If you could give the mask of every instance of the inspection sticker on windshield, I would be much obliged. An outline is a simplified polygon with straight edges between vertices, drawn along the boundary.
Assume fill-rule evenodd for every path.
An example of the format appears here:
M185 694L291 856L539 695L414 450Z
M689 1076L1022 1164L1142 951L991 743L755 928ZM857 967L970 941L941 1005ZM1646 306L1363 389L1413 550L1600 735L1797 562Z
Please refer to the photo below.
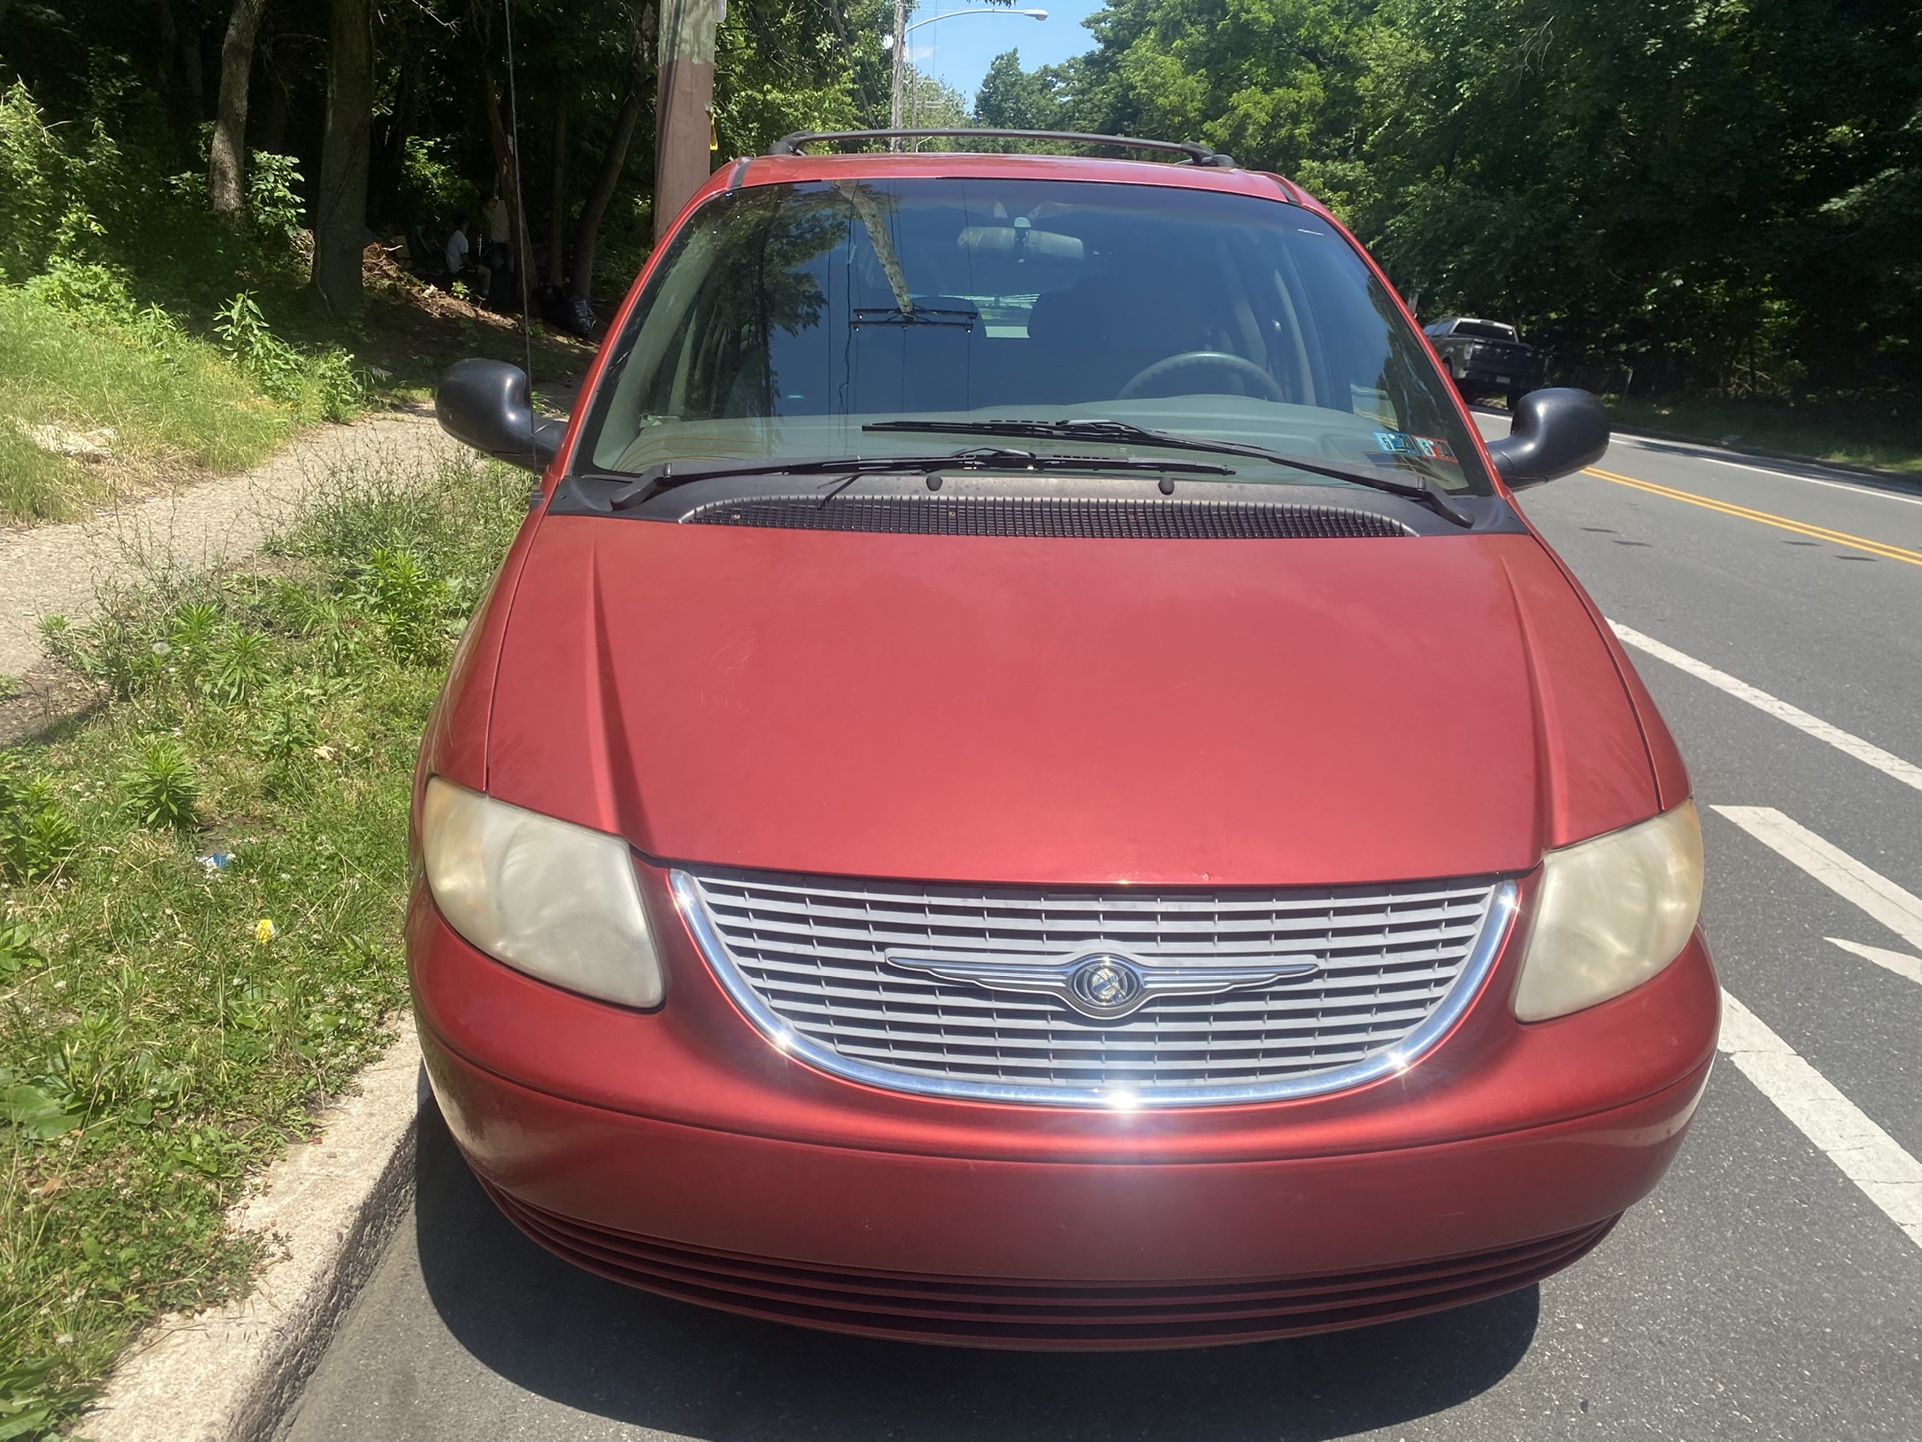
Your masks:
M1375 442L1381 451L1396 454L1415 456L1456 465L1456 457L1447 442L1438 438L1422 437L1396 431L1382 430L1374 433Z

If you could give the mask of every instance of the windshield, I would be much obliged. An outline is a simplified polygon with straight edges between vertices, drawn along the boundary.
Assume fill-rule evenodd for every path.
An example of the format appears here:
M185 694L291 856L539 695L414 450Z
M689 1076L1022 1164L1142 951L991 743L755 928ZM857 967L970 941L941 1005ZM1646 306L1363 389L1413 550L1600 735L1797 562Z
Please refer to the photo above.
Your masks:
M1513 341L1519 338L1514 327L1502 323L1474 320L1457 321L1453 334L1459 336L1473 338Z
M1418 471L1450 490L1488 493L1488 480L1427 350L1351 245L1321 218L1280 201L1186 189L1060 181L926 178L753 187L714 198L677 234L613 351L586 424L582 453L596 469L634 474L666 461L880 456L926 448L924 437L861 431L872 421L1105 418L1355 467ZM1236 463L1237 479L1340 486L1345 483L1263 463ZM1123 442L1111 454L1167 455L1149 443Z

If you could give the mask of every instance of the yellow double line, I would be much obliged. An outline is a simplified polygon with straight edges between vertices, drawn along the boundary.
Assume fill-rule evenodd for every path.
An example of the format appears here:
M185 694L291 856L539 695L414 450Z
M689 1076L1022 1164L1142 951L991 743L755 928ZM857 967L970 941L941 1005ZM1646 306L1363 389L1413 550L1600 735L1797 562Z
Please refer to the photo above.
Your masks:
M1764 512L1595 468L1590 468L1583 473L1614 483L1735 517L1752 521L1813 539L1838 545L1880 558L1922 566L1922 553L1855 535L1835 531Z

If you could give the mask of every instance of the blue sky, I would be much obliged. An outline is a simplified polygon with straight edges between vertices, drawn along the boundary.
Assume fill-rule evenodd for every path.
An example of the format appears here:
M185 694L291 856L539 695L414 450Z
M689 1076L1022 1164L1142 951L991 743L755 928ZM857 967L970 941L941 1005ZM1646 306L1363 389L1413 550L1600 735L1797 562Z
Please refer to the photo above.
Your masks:
M1050 13L1046 22L1005 14L984 18L951 18L918 30L908 37L908 53L924 70L957 89L970 103L992 60L1006 49L1017 49L1025 69L1056 62L1091 49L1092 37L1081 22L1103 7L1103 0L1015 0L1020 8L1044 8ZM969 0L923 0L908 21L969 7Z

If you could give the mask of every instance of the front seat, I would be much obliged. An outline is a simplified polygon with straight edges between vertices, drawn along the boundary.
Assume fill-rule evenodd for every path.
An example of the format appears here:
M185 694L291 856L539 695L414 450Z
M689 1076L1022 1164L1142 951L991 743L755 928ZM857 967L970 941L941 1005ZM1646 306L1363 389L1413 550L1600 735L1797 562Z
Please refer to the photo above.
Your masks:
M1098 302L1097 292L1086 279L1069 289L1040 294L1028 315L1028 372L1034 401L1046 403L1069 403L1111 397L1118 386L1107 384L1107 368L1100 363L1109 350L1112 319Z
M1203 313L1193 296L1171 286L1165 278L1135 278L1106 274L1084 278L1068 291L1042 294L1030 315L1029 332L1049 395L1064 384L1075 392L1059 398L1077 400L1112 399L1145 367L1176 354L1214 348Z

